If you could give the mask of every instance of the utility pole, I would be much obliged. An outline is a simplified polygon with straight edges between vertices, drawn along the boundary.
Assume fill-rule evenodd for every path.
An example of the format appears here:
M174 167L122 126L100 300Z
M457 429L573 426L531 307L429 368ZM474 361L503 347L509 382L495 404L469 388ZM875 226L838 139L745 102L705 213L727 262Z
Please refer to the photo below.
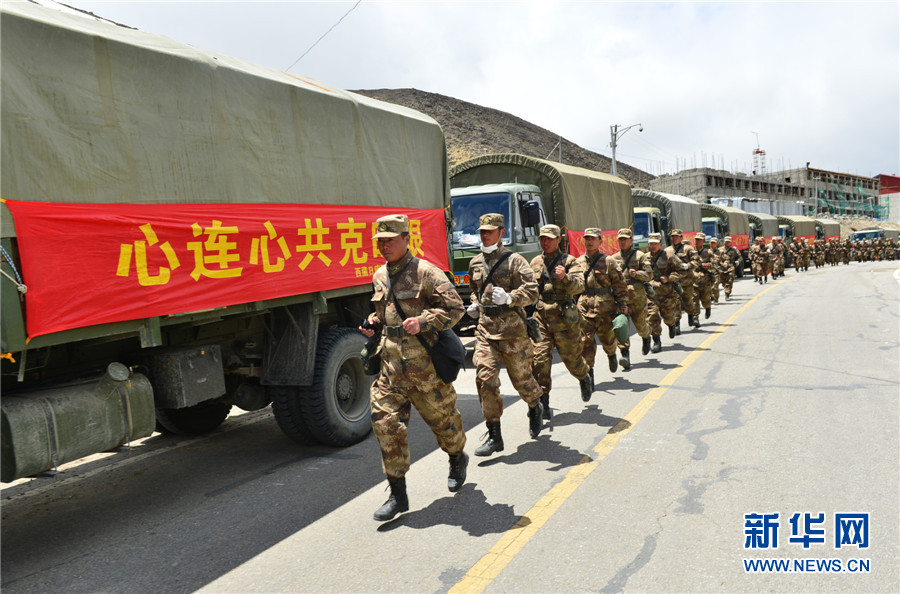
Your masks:
M639 133L643 130L642 125L639 123L625 127L620 130L618 124L610 126L611 132L611 140L610 145L612 150L611 167L611 174L615 176L617 173L616 154L617 140L630 129L636 126L639 127Z

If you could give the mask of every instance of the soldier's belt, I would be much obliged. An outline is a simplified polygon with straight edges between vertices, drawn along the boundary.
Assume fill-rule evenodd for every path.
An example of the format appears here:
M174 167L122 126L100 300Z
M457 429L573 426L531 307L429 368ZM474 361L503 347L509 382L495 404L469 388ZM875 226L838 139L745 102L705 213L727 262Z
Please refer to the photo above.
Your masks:
M592 296L601 295L612 294L612 289L604 287L605 288L588 288L584 290L584 295Z
M483 312L488 315L499 315L503 313L513 309L508 305L484 305L480 307Z
M540 295L540 299L542 302L550 304L555 303L562 303L573 300L573 297L569 295L560 295L553 293L545 293Z
M384 336L392 338L399 338L410 335L406 331L403 326L385 326L382 330Z

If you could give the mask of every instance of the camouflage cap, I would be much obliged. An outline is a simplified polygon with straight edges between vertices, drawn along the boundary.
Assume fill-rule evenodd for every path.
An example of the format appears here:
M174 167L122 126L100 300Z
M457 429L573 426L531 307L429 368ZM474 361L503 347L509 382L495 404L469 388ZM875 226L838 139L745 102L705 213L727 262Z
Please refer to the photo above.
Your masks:
M505 224L504 215L497 213L488 213L481 216L479 221L480 223L478 230L495 230L499 228L505 228Z
M557 238L561 237L561 230L559 226L551 224L541 227L539 236L544 237Z
M706 240L706 235L701 232L694 235L692 239L695 241L697 240L704 241Z
M584 234L585 237L596 237L598 238L602 237L602 231L600 228L590 227L585 229Z
M673 228L670 232L671 237L672 236L681 236L683 235L683 231L681 229L677 228Z
M724 241L732 241L732 237L729 235L724 237Z
M661 234L659 233L650 233L648 237L648 242L651 243L661 243Z
M631 238L633 237L633 233L631 229L629 228L622 228L617 231L619 232L618 233L617 238Z
M715 243L718 244L718 240L717 237L712 237L709 239L709 243L711 244Z
M385 216L377 219L376 224L376 233L372 239L385 238L392 238L409 231L408 218L406 215L398 214Z

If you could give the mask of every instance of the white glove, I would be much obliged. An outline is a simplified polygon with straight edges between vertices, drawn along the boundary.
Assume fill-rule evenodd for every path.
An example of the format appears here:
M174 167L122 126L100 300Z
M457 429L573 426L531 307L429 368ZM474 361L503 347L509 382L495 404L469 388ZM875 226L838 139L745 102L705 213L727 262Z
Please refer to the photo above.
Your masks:
M512 299L511 295L507 294L505 290L501 287L494 287L492 294L492 299L495 305L505 305L511 303Z
M479 306L476 302L467 307L466 312L471 318L476 319L480 316L480 311Z
M689 268L689 264L682 264L684 270L688 270Z

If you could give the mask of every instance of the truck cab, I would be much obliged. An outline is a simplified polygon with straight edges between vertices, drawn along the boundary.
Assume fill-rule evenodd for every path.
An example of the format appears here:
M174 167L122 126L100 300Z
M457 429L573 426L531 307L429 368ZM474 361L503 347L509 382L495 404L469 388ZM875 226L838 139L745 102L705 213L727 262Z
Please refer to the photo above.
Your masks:
M652 207L638 207L633 209L634 213L633 217L634 248L646 252L649 248L648 241L650 233L661 233L664 248L670 244L668 236L663 227L663 217L661 212L658 208Z
M720 246L724 245L724 238L727 233L726 225L722 219L718 217L703 217L701 223L703 232L707 238L704 247L708 247L710 238L715 237L717 238Z
M529 261L541 252L539 237L540 227L547 222L539 186L528 184L507 183L455 188L451 190L452 227L450 241L450 265L460 294L465 297L469 294L468 266L472 258L480 253L481 241L478 229L480 217L487 213L502 213L507 224L501 242L509 249L520 254Z

